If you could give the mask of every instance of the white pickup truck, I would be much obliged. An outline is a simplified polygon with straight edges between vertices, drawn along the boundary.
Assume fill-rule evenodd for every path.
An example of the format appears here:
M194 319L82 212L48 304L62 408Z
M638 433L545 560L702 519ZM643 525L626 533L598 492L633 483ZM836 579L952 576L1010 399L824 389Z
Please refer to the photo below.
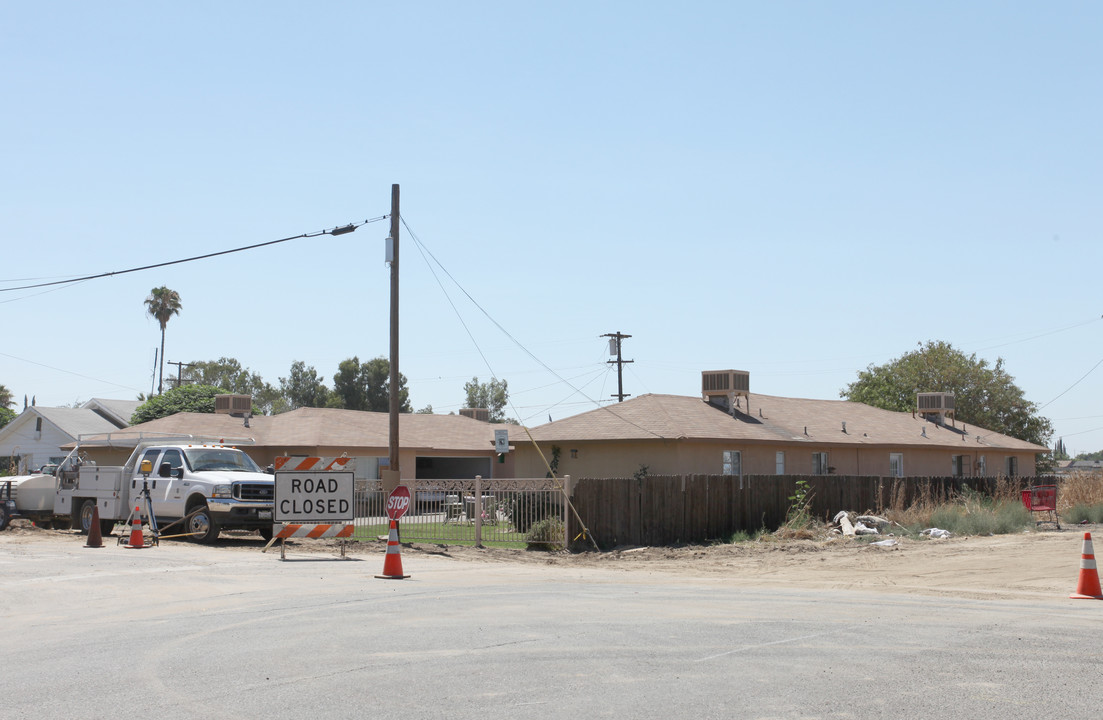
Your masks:
M124 466L99 466L82 460L79 446L60 466L54 476L44 475L11 478L16 515L45 522L69 520L72 527L86 533L90 530L94 514L98 510L102 533L109 534L117 522L125 521L136 506L144 517L147 507L141 492L148 487L153 514L165 535L186 534L197 542L213 542L222 529L256 530L266 539L271 539L274 478L261 470L251 458L239 449L229 445L157 440L139 441ZM149 460L152 471L147 478L140 471L143 460ZM53 490L52 507L43 491L48 485ZM5 494L5 480L0 480L0 500Z

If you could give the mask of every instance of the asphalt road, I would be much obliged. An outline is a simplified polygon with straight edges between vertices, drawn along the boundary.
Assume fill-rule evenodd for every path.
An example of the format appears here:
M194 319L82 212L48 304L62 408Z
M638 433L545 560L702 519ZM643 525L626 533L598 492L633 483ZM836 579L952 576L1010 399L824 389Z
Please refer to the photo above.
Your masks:
M380 580L384 553L342 560L333 555L262 554L256 549L214 548L167 542L157 549L129 550L114 545L86 550L76 538L63 542L0 543L0 619L3 641L0 718L148 717L225 718L743 718L1089 718L1103 710L1103 602L1056 599L1045 602L955 600L904 595L745 587L738 577L698 579L652 573L524 564L467 562L422 554L402 556L408 580Z

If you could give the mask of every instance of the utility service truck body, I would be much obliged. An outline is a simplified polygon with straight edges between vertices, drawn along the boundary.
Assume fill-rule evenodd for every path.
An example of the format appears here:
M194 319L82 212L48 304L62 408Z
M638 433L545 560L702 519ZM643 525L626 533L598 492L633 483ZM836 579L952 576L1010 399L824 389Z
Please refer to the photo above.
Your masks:
M150 505L159 527L168 534L185 534L200 542L212 542L223 529L258 530L265 539L271 538L274 491L274 476L262 471L247 454L228 444L161 439L139 441L123 466L100 466L83 459L80 445L61 463L54 476L45 475L11 479L16 488L15 505L17 514L37 520L58 522L68 518L72 528L88 533L97 509L102 533L109 534L117 522L125 521L137 506L144 517ZM47 509L40 486L49 482L53 487L53 504ZM140 471L145 460L151 462L148 476ZM144 490L149 492L149 503L145 503Z

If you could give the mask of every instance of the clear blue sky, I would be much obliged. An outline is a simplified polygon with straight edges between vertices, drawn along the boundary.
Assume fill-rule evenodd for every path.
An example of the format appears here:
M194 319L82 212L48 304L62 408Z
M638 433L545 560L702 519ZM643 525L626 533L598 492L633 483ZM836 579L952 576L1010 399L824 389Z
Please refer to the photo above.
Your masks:
M401 239L401 371L408 379L413 407L456 412L470 378L508 380L515 417L534 425L593 408L617 391L603 333L625 332L625 392L696 395L702 369L747 369L755 393L831 399L862 370L937 339L1006 367L1073 452L1103 450L1103 368L1103 307L1097 287L1101 256L1103 7L1095 3L802 3L265 2L8 3L0 13L1 136L0 210L5 238L0 288L127 269L316 231L387 214L392 183L400 183L405 227ZM150 392L159 329L142 304L153 286L180 292L184 309L167 326L167 361L235 359L274 384L300 359L331 380L340 360L388 354L389 271L382 258L386 221L344 236L303 239L254 251L50 289L0 292L0 383L47 406Z

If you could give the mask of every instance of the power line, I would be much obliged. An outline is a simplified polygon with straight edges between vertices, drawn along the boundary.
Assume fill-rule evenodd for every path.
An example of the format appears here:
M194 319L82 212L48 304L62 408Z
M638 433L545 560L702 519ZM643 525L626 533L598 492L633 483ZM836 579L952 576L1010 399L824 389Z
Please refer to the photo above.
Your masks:
M1085 379L1103 363L1103 359L1100 359L1092 368L1079 379L1055 397L1038 408L1039 411L1051 404L1068 392Z
M0 288L0 292L6 292L31 289L75 283L98 279L190 262L265 247L298 239L321 236L326 234L339 235L351 232L362 225L383 220L389 216L385 215L365 220L360 223L351 223L347 225L319 231L307 233L222 251L216 252L170 261L69 279L5 288Z
M615 412L610 408L593 399L545 363L519 341L482 307L424 245L408 225L404 217L399 218L418 248L453 309L459 318L459 313L429 261L429 257L481 313L511 341L520 349L543 368L574 391L568 397L578 394L586 398L599 409L603 409L611 412L622 421L646 433L659 437L663 437L660 433L650 430ZM494 379L498 379L492 367L465 323L460 316L460 322L464 327ZM518 420L522 419L511 401L510 406Z
M137 392L141 392L141 390L133 387L98 378L67 370L24 358L0 352L0 356L27 363L55 371L94 381Z

